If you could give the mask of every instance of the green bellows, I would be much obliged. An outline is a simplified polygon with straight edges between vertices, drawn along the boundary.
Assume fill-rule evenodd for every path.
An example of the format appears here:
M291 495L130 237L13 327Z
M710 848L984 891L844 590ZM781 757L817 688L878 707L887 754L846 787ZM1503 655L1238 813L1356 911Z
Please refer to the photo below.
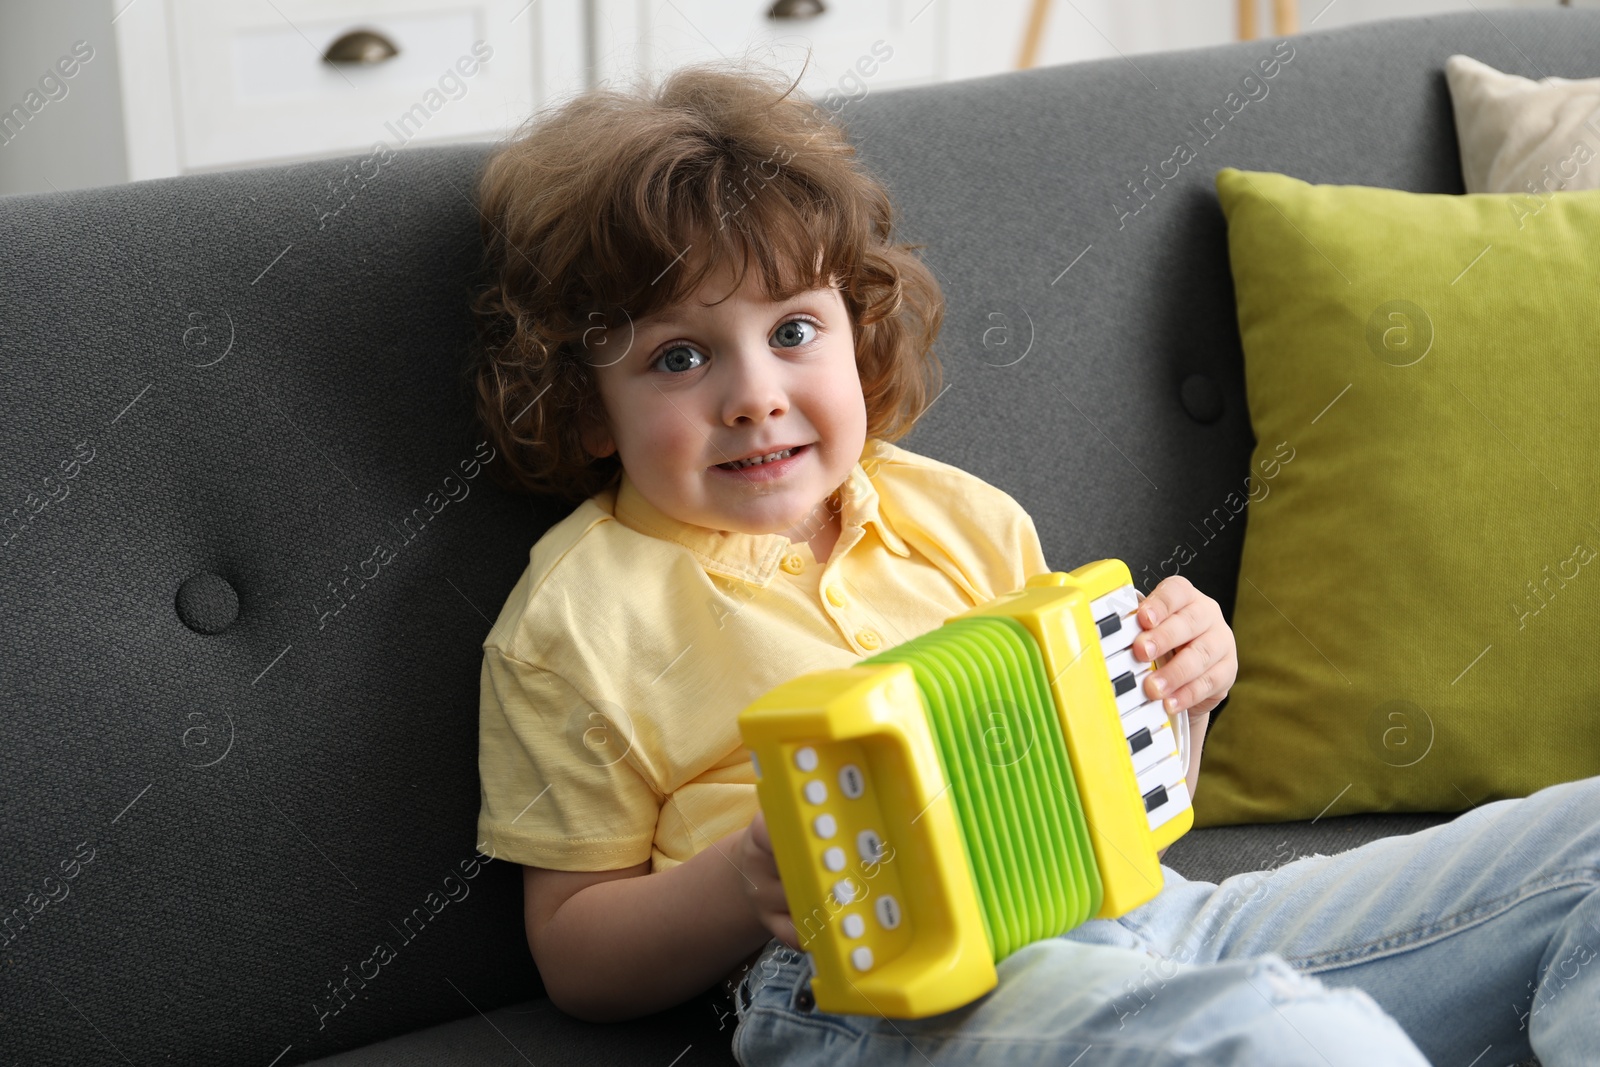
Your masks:
M1063 933L1092 917L1100 908L1103 890L1069 756L1039 647L1021 622L997 615L955 620L860 662L864 664L903 663L910 665L925 705L938 757L955 809L992 956L997 962L1028 943Z

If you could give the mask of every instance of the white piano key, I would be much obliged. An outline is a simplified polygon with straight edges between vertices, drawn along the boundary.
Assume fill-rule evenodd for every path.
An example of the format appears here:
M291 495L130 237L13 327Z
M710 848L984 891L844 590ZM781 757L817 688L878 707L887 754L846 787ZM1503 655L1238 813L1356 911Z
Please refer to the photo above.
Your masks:
M1126 675L1131 684L1116 696L1118 714L1125 714L1149 699L1143 690L1144 680L1152 671L1149 661L1136 661L1129 650L1124 650L1106 658L1106 670L1115 690L1119 680Z
M1116 631L1099 637L1103 655L1108 656L1131 646L1137 635L1143 631L1139 630L1133 616L1131 615L1118 617L1120 625Z
M1159 731L1152 735L1153 744L1149 748L1155 754L1142 763L1136 762L1135 768L1136 774L1163 759L1170 758L1178 758L1181 766L1183 763L1176 733L1172 728L1169 720Z
M1163 707L1158 701L1148 701L1121 715L1122 728L1125 736L1130 736L1142 727L1154 733L1170 721Z
M1171 789L1173 784L1184 780L1186 769L1179 760L1178 755L1174 754L1161 760L1143 772L1135 774L1140 796L1148 795L1151 791L1159 786Z
M1109 614L1115 613L1122 617L1132 613L1137 609L1139 598L1133 586L1129 584L1114 589L1102 596L1091 601L1090 606L1091 613L1097 620Z
M1191 799L1189 795L1186 779L1165 787L1167 797L1166 802L1147 811L1148 826L1153 831L1191 806Z
M1090 602L1090 614L1096 624L1103 655L1108 656L1129 647L1140 631L1135 616L1139 602L1132 585L1126 585ZM1103 632L1112 625L1114 619L1114 628L1109 633Z
M1143 772L1162 759L1181 753L1177 736L1171 725L1171 721L1159 703L1149 702L1122 717L1123 730L1129 741L1131 755L1136 775ZM1148 739L1137 751L1133 751L1133 741L1139 735L1141 740Z

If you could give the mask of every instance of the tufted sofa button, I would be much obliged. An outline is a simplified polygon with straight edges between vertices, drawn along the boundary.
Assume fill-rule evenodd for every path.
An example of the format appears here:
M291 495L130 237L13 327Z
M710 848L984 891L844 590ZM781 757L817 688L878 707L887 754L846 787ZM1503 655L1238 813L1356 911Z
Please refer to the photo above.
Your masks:
M213 573L197 573L181 582L176 599L176 609L181 621L195 632L203 634L217 634L228 628L237 618L239 611L239 598L229 581Z
M1224 405L1220 390L1214 381L1207 375L1196 373L1188 376L1181 385L1180 394L1181 403L1186 411L1197 423L1208 424L1217 421L1223 413Z

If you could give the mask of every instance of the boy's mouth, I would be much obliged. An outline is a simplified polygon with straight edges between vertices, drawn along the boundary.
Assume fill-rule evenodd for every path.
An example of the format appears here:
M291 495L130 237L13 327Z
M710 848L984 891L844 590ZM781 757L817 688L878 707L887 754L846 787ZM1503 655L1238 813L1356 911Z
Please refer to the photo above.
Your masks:
M810 445L798 445L771 453L739 460L713 465L718 469L731 472L737 472L779 466L785 461L802 454Z

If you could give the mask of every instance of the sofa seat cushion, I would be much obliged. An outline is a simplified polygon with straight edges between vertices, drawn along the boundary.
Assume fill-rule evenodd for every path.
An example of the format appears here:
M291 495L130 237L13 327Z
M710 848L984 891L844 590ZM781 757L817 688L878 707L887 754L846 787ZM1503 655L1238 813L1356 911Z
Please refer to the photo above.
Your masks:
M1161 861L1191 881L1221 882L1237 874L1274 869L1300 858L1316 855L1332 856L1383 838L1408 834L1450 821L1456 816L1443 813L1399 813L1324 817L1319 819L1280 823L1218 826L1191 830L1170 847Z
M563 1067L611 1067L616 1064L656 1064L666 1067L727 1067L736 1063L730 1047L736 1020L731 1000L718 988L675 1008L630 1021L606 1024L589 1023L564 1014L545 997L508 1005L313 1061L319 1067L525 1067L529 1064L559 1064ZM456 994L441 980L441 996L454 998Z

